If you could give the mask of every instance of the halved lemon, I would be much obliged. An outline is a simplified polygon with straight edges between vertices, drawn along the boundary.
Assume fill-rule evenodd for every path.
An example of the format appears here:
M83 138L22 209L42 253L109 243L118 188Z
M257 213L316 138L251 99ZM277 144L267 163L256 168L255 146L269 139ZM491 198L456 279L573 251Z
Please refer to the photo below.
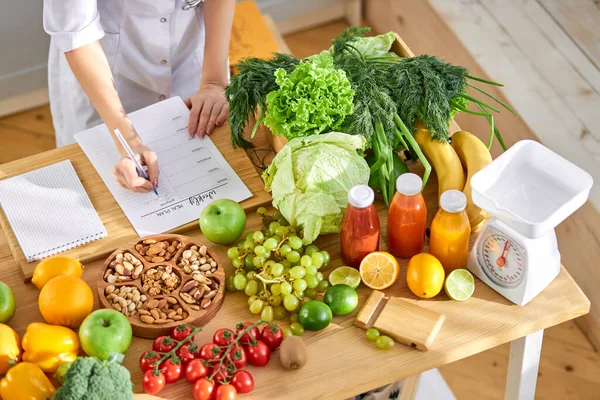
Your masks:
M362 261L360 265L360 275L363 282L366 285L370 288L379 290L388 288L395 283L399 276L400 268L398 261L390 254L386 252L373 252L366 256Z

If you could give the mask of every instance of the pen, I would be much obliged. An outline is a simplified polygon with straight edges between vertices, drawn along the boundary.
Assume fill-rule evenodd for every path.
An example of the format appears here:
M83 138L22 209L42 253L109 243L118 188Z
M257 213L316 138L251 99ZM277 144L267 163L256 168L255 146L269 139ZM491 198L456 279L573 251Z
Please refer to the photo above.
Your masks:
M132 159L135 164L139 174L146 179L149 180L149 177L135 156L132 150L122 135L119 129L115 129L114 133L121 144L127 153L130 158ZM157 190L154 188L154 193L158 196Z

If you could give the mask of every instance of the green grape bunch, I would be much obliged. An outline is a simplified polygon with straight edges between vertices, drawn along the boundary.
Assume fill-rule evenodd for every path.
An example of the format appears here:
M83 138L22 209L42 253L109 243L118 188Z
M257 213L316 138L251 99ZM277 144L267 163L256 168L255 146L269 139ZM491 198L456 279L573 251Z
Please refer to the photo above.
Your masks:
M293 320L302 304L317 298L318 294L327 290L329 283L324 278L322 271L330 267L330 254L326 251L322 251L315 245L304 245L295 228L290 226L278 211L269 216L263 206L256 211L263 220L263 229L255 232L251 231L234 247L228 248L227 255L235 269L235 273L227 279L227 290L232 291L243 291L248 297L248 305L251 313L260 315L261 319L268 322L288 319Z

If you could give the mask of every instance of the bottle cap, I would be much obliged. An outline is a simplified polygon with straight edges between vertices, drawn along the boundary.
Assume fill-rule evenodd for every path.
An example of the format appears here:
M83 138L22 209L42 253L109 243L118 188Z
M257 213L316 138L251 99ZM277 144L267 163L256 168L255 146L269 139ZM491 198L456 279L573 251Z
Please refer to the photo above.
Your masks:
M374 192L369 186L365 185L356 185L351 188L348 193L348 202L353 206L359 208L364 208L370 206L374 201Z
M413 173L404 173L397 178L396 184L396 188L399 193L408 196L412 196L416 195L420 193L422 189L422 179L417 175Z
M467 203L467 199L465 195L461 191L455 190L448 190L443 192L440 198L440 207L445 211L451 213L457 213L463 211L465 208Z

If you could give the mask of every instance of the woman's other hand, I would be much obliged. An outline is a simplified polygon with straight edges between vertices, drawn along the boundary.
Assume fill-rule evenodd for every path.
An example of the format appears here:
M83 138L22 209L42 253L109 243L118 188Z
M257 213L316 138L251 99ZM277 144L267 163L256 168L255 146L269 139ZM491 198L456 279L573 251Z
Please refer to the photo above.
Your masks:
M225 88L220 85L212 83L202 83L198 91L184 102L190 110L188 130L191 137L197 135L201 137L212 133L217 126L221 126L227 118L228 114L228 103L225 96Z
M129 143L131 148L141 164L148 167L147 172L149 180L139 176L134 161L125 155L120 160L113 170L116 179L123 188L140 193L147 193L157 188L159 171L158 166L158 161L156 153L139 141L133 143Z

